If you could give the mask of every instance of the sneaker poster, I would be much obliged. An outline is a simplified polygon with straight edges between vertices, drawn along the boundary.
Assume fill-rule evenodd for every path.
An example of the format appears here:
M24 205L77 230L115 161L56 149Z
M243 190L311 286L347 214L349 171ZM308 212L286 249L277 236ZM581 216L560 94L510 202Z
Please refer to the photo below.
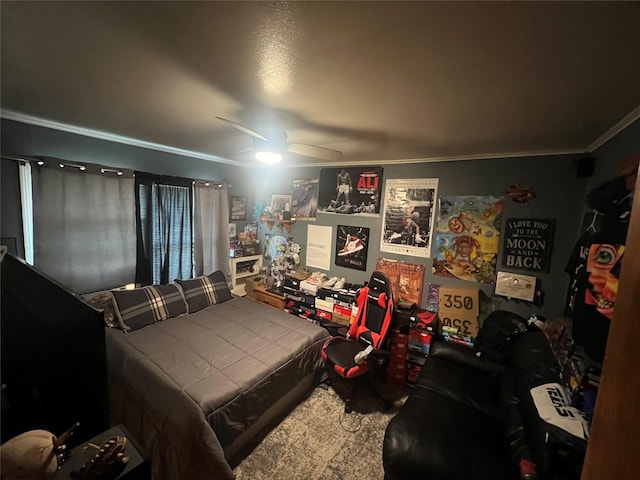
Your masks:
M388 179L385 184L384 195L384 216L381 237L380 251L426 258L430 258L431 244L431 232L434 222L435 210L434 206L437 196L438 179Z
M339 266L363 271L367 271L367 258L369 239L369 228L352 226L337 225L336 244L335 265Z

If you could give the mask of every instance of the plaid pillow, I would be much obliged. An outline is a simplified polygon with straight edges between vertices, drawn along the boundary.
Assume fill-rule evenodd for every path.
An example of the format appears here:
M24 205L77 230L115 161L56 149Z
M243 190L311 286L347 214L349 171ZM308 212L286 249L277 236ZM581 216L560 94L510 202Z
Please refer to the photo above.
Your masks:
M176 279L175 282L181 286L184 297L188 305L188 313L194 313L210 305L226 301L232 298L225 275L220 271L216 271L209 275L197 277L193 279L185 280Z
M222 303L233 298L226 277L222 271L219 270L209 275L209 277L213 283L215 296L216 298L216 303Z
M208 306L216 303L213 283L208 276L201 276L193 279L185 280L176 279L175 281L182 288L183 294L188 306L188 313L194 313Z
M180 289L175 285L154 285L131 290L116 290L112 291L116 306L116 315L121 327L125 332L136 330L155 322L186 313L186 305Z

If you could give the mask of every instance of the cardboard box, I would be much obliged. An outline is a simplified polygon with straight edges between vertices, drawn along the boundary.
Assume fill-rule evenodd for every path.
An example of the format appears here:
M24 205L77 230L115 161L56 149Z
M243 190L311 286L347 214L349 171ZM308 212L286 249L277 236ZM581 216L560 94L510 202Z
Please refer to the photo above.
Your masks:
M391 339L390 346L390 350L392 354L396 354L400 353L406 356L408 348L408 335L402 334L394 333Z
M350 316L340 315L342 314L337 313L334 311L332 315L332 321L343 325L348 326L350 325Z
M317 308L316 311L316 316L321 319L331 321L332 319L332 313L328 311Z
M333 312L333 308L334 306L333 302L321 299L316 297L315 302L315 307L322 310L329 312Z
M432 334L428 332L413 328L410 328L408 346L408 350L420 353L424 355L428 355L430 350L430 345L432 338Z
M420 372L422 368L422 366L416 363L408 362L407 365L407 383L414 384L416 383Z
M245 291L247 295L252 298L255 298L254 290L256 286L264 285L265 281L265 277L261 275L257 275L248 277L238 279L238 283L244 283L245 287Z
M339 304L334 304L333 309L333 313L336 314L350 318L351 316L351 306L347 307Z
M476 288L457 288L440 286L438 296L438 315L440 319L441 326L447 326L457 328L461 335L466 336L476 337L479 329L479 322L478 318L480 310L480 291Z

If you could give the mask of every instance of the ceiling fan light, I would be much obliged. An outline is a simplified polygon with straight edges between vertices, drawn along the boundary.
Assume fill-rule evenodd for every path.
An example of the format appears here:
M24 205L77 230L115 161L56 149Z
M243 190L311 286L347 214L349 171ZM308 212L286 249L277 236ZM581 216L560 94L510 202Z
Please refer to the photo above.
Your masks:
M279 163L282 159L282 154L272 151L260 150L255 152L255 158L260 161L264 163L270 164L274 164Z

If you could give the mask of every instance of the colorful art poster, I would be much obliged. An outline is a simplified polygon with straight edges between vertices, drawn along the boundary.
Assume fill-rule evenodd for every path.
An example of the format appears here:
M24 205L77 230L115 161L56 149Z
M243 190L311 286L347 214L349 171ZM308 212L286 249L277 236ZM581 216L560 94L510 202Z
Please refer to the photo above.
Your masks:
M390 283L396 304L400 301L405 301L414 303L420 307L421 305L424 286L424 274L426 269L426 265L410 263L391 259L378 258L376 264L376 270L380 271L386 274Z
M446 276L474 282L491 284L495 282L497 258L500 242L500 233L504 201L503 197L464 195L466 196L448 196L439 198L438 217L434 235L434 275Z
M308 179L304 180L293 180L292 201L291 211L293 217L297 220L315 220L318 207L318 193L319 179Z
M348 168L321 168L320 176L318 210L325 213L346 214L365 216L379 216L379 211L382 186L383 167L350 167Z
M502 263L505 268L531 271L536 272L548 272L550 267L550 259L554 234L555 220L549 219L511 218L506 221L502 254Z
M438 179L390 179L386 181L384 193L384 217L381 238L380 251L419 257L429 258L431 250L431 232L435 217L435 204L437 196Z
M367 270L367 257L369 242L369 228L352 226L338 225L337 227L336 240L335 265L348 268L365 271Z

